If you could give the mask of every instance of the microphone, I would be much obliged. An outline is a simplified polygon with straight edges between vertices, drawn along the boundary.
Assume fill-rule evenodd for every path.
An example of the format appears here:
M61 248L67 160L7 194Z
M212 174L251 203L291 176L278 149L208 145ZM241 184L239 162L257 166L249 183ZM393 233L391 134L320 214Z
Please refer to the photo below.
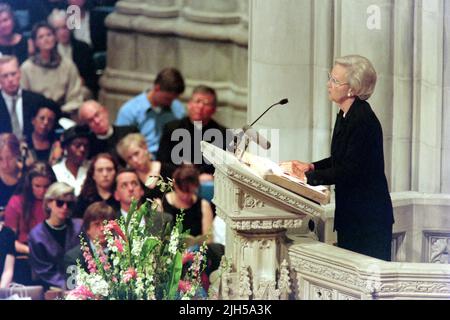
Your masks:
M254 121L249 125L245 125L242 129L244 133L245 134L252 140L264 149L266 150L270 149L271 145L270 141L269 141L257 132L252 126L265 114L272 108L275 106L279 105L283 105L288 103L288 99L284 98L278 102L273 104L268 108Z
M250 139L256 143L261 147L266 150L270 149L271 145L270 141L269 141L264 137L257 132L254 128L248 125L245 125L242 129L245 135L247 135Z
M288 103L288 99L286 97L278 102L273 104L267 109L254 121L250 124L250 128L251 127L265 114L273 107L279 105L284 105Z

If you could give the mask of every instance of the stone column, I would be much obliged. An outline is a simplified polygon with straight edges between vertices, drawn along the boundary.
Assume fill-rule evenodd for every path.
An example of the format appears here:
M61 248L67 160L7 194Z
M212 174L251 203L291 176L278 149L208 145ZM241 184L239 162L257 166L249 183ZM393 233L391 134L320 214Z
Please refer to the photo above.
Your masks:
M444 84L443 105L442 146L442 193L450 193L450 2L445 0L444 5L444 61L443 78Z

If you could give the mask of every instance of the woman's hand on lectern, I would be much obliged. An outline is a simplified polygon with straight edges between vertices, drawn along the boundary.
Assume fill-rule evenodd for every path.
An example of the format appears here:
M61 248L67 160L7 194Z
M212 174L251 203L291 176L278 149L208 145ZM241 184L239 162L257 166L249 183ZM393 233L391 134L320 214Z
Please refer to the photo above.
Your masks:
M306 180L305 173L309 171L314 170L314 165L311 163L307 163L301 162L297 160L291 160L293 161L280 162L280 167L288 174L296 177L304 181Z

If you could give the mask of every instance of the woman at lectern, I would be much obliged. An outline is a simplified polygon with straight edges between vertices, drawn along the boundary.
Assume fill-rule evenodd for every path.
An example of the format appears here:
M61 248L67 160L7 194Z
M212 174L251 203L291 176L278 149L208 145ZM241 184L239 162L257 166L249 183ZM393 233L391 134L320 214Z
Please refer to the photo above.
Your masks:
M336 202L334 228L337 232L338 247L388 261L391 259L392 226L394 222L392 204L384 171L383 138L381 125L375 114L366 100L370 98L374 90L377 78L376 72L370 61L362 56L352 55L336 59L335 64L328 78L328 89L329 99L337 104L339 108L333 132L330 157L313 163L305 163L294 160L282 163L282 167L289 173L304 179L309 185L335 185Z

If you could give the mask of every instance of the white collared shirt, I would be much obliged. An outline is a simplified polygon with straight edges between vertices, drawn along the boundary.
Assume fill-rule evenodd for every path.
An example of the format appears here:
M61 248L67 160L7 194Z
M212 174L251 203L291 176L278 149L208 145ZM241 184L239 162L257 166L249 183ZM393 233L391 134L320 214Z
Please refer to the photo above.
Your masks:
M110 126L106 134L107 135L96 135L96 137L100 140L104 140L108 139L113 135L114 131L112 126Z
M74 192L75 196L79 196L81 189L86 178L89 166L89 162L87 161L84 162L83 165L78 168L77 176L75 178L72 174L66 167L66 157L63 160L52 166L54 172L58 182L64 182L66 183L75 189Z
M18 118L19 124L22 131L23 132L24 123L23 122L23 104L22 93L22 89L19 88L19 90L16 96L16 114ZM6 94L2 89L1 93L6 104L8 111L11 117L12 112L12 108L13 96Z

